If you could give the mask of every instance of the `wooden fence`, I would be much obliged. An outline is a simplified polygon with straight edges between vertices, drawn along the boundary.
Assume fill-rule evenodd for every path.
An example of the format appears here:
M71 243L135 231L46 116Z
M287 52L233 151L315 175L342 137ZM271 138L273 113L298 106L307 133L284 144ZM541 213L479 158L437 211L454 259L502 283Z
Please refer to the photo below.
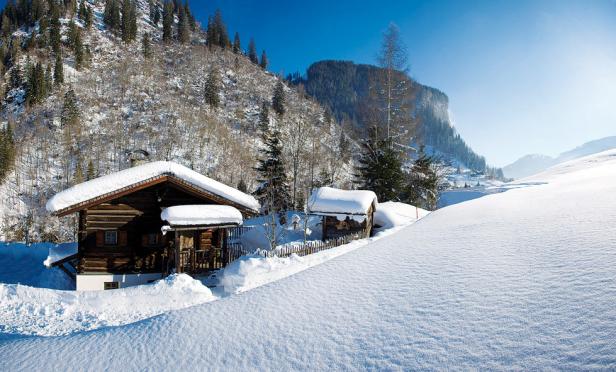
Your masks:
M278 247L274 250L269 251L263 250L256 252L250 252L244 248L240 243L228 243L228 263L244 255L255 253L257 253L265 257L288 257L294 254L300 256L304 256L337 247L365 237L362 233L355 233L324 241L311 241L299 243L291 243Z
M228 241L233 244L240 244L240 239L243 234L255 228L255 226L240 226L236 227L230 228L228 230Z

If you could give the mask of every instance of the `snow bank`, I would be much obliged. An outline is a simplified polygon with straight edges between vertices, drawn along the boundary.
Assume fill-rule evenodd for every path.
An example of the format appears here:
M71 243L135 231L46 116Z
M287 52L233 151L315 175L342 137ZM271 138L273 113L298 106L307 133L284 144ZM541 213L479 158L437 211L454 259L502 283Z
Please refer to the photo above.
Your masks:
M327 187L321 187L312 193L307 203L309 213L338 214L365 214L372 204L377 205L378 203L376 194L374 192L365 190L344 190Z
M266 258L259 255L252 255L244 256L238 259L225 268L220 279L220 283L225 293L231 294L244 292L259 286L279 280L349 252L363 246L367 245L371 239L365 239L363 240L355 241L346 245L302 257L295 255L283 258L277 257L270 257Z
M52 213L95 198L113 193L119 190L150 179L164 175L170 175L178 178L198 188L229 200L256 212L261 207L254 197L207 177L184 166L173 162L158 161L137 166L91 180L74 186L57 194L47 201L46 207L48 211Z
M239 210L231 206L223 205L184 205L182 206L175 206L164 209L161 214L161 219L168 222L171 226L186 226L209 225L217 225L232 224L241 225L243 221L242 215Z
M357 249L398 231L402 226L385 231L380 232L371 238L357 240L345 245L340 246L305 256L292 255L288 257L264 257L257 254L243 256L233 262L223 270L220 279L220 285L227 294L241 293L249 290L281 279L292 275Z
M49 336L55 336L105 327L128 324L172 310L179 309L210 301L215 298L209 288L185 274L178 274L152 284L107 291L87 292L61 291L25 286L17 284L0 284L0 333L4 333Z
M430 212L412 205L398 202L390 202L379 203L374 214L374 224L380 226L380 229L387 229L398 226L406 225L426 216Z

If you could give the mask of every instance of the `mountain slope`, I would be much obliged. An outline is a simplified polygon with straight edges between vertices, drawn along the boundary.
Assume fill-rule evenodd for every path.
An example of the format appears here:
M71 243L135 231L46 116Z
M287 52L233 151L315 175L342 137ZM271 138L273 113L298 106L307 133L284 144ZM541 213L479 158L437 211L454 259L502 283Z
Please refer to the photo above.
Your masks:
M616 218L616 152L612 151L562 164L528 181L524 187L439 210L410 227L388 237L280 281L223 300L161 315L135 324L60 337L7 337L0 341L0 370L64 369L68 366L87 366L93 369L141 370L150 366L160 369L288 370L293 369L514 369L527 370L564 369L568 370L611 369L616 363L613 351L616 310L616 247L612 233ZM576 199L575 208L563 208Z
M133 151L146 150L150 160L169 160L178 162L234 187L242 180L251 192L257 186L255 168L261 144L258 128L259 116L263 103L270 105L275 85L280 79L253 63L245 56L217 46L205 46L206 34L199 30L192 32L190 43L162 42L162 25L152 26L148 16L148 2L138 0L138 37L132 44L123 43L117 34L108 30L102 19L105 1L93 1L94 24L89 30L75 17L76 25L82 30L85 49L91 50L91 62L81 71L74 70L74 54L67 42L69 17L61 18L63 43L62 48L65 83L39 104L27 106L23 100L25 84L8 90L0 116L14 127L17 149L15 169L0 187L0 239L57 241L73 239L73 220L50 218L44 209L45 202L54 193L79 181L79 175L86 175L91 161L94 176L107 174L128 167ZM352 177L352 148L341 157L340 139L345 136L337 123L324 120L322 107L292 87L285 87L286 112L282 118L270 112L269 123L282 131L285 159L289 173L292 165L297 165L295 181L298 189L298 205L317 176L323 170L337 186L348 185ZM28 61L51 65L54 59L48 47L21 51L17 62L6 75L6 80L17 67L25 71ZM71 89L75 92L80 119L76 129L62 124L64 96ZM204 98L205 81L212 74L217 74L219 82L218 106L209 105ZM152 38L152 59L144 60L140 40L146 30ZM14 32L12 37L29 37L38 31L24 27ZM291 162L294 156L299 158L298 162Z
M307 93L313 96L323 105L330 108L338 120L350 122L351 126L358 132L358 136L362 137L367 126L363 111L364 102L370 93L370 82L378 74L379 68L375 66L359 64L347 61L321 61L313 64L308 68L305 79L299 79L294 82L304 84ZM412 114L419 124L415 142L424 144L432 149L439 155L452 162L458 162L473 170L486 171L486 162L484 158L476 154L464 141L456 131L451 124L448 111L448 97L441 91L421 84L404 75L403 79L407 79L412 91L414 111Z
M517 179L526 177L540 172L554 165L585 156L616 148L616 136L612 136L588 142L571 150L561 153L558 157L554 158L546 155L537 154L524 156L513 163L504 167L503 171L506 177Z
M530 154L532 155L527 155L517 160L513 163L503 167L503 172L506 177L517 179L538 173L546 169L555 164L555 159L549 156L540 154Z

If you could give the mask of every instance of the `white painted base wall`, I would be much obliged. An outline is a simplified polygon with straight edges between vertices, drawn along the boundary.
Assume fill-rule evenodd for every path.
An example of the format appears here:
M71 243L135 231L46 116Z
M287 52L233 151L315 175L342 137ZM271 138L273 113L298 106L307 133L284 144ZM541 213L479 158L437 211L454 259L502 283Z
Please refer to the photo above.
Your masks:
M142 284L146 284L150 281L157 280L162 278L162 273L149 273L145 274L80 274L76 275L76 291L85 291L104 290L104 282L118 282L119 288L123 288Z

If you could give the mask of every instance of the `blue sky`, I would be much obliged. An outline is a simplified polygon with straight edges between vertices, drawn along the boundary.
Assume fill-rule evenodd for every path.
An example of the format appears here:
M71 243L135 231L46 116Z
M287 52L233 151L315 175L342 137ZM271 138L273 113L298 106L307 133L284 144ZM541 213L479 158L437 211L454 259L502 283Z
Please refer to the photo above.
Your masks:
M411 75L419 81L440 89L448 94L455 126L471 146L495 165L502 166L528 153L542 153L554 155L593 139L616 134L616 2L612 0L560 1L376 1L314 0L309 2L230 0L191 1L191 6L203 20L217 8L221 9L231 32L239 31L244 45L251 36L255 38L259 51L266 48L274 72L303 72L310 63L324 59L341 59L373 64L379 45L381 34L391 20L398 24L408 49Z

